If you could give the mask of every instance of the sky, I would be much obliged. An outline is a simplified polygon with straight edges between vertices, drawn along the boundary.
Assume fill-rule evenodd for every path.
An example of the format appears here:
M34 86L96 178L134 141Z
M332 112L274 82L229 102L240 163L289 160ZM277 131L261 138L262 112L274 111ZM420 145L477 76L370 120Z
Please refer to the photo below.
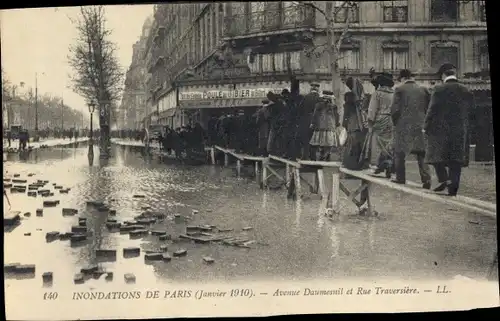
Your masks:
M9 80L14 84L25 83L24 88L17 89L25 93L31 87L35 88L35 74L38 74L38 94L49 93L54 96L63 96L65 104L77 110L88 111L85 100L71 89L69 75L73 72L67 61L70 46L77 35L75 26L71 23L70 18L76 18L80 7L61 7L59 8L44 8L5 10L0 11L1 53L1 64ZM117 44L117 57L125 73L131 62L133 50L132 45L139 39L144 21L153 13L153 5L121 5L119 6L105 6L107 25L112 30L111 41Z

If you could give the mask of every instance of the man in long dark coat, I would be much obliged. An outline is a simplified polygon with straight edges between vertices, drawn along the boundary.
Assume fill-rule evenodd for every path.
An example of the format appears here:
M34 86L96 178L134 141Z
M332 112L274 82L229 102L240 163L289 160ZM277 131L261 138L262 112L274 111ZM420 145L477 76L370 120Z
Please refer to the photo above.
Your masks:
M270 129L269 122L269 116L268 104L271 102L267 99L262 101L262 106L257 112L256 118L256 122L258 129L258 156L267 156L267 146L269 133Z
M405 69L400 71L400 80L403 84L395 89L391 111L392 120L394 125L394 141L395 163L396 178L394 182L401 184L406 184L405 157L411 153L416 155L421 179L424 189L430 189L431 185L431 178L428 165L424 161L425 152L424 137L422 129L430 99L430 93L426 88L421 86L416 83L410 70Z
M310 149L310 140L314 131L310 127L311 122L315 107L320 98L319 93L319 84L312 82L310 92L304 96L304 98L299 105L298 110L299 119L298 132L298 148L301 152L301 159L304 160L314 159L311 154Z
M448 196L456 196L459 188L462 167L467 165L467 155L469 151L468 128L468 119L469 109L474 107L474 102L473 95L469 89L458 82L456 75L456 67L451 64L444 64L440 69L438 73L443 81L443 83L435 87L431 96L431 100L426 115L423 130L427 137L426 160L427 163L434 165L439 184L434 190L438 192L448 189Z

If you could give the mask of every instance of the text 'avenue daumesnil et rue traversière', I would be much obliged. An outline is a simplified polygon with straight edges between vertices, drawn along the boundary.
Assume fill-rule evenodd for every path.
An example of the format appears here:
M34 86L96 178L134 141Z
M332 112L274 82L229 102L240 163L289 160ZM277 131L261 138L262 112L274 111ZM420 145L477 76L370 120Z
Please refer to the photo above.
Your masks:
M282 289L278 288L270 292L256 292L252 289L246 288L226 290L171 290L115 291L106 292L102 291L80 291L72 293L72 300L129 300L152 299L201 299L234 298L238 297L245 298L251 298L257 296L272 296L276 297L295 296L331 296L354 295L415 295L420 293L418 289L408 286L393 288L378 286L373 287L356 287L320 288Z

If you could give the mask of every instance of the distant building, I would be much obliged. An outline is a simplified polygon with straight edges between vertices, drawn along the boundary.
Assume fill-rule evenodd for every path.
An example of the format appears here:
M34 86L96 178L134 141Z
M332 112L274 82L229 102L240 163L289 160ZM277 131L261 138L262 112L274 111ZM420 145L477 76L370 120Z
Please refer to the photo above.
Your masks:
M206 121L210 116L225 112L230 108L257 107L267 91L290 87L290 72L300 81L300 91L307 91L311 82L320 82L322 89L331 89L328 56L324 54L307 54L313 46L320 46L326 42L326 19L319 11L300 1L274 2L177 3L156 5L152 24L144 53L146 69L146 108L149 118L176 127L191 121ZM387 71L397 74L401 68L409 68L417 74L417 81L431 87L437 78L435 72L443 62L453 62L457 67L461 78L475 93L479 108L471 117L475 139L476 129L492 120L481 110L491 110L489 63L486 26L485 1L415 0L397 1L349 1L356 6L349 7L345 1L313 1L312 3L323 11L334 10L335 31L338 37L347 30L347 36L341 46L337 63L343 77L352 75L364 79L365 89L369 93L375 90L369 81L369 70L373 67L377 71ZM482 134L492 136L492 131ZM346 29L346 18L350 25Z
M139 40L133 45L133 55L131 64L126 73L125 84L121 104L117 108L117 127L120 129L133 129L140 128L143 124L144 119L147 114L146 105L145 78L146 78L145 66L145 62L143 58L146 47L146 43L153 21L153 17L148 17L143 26L142 33Z

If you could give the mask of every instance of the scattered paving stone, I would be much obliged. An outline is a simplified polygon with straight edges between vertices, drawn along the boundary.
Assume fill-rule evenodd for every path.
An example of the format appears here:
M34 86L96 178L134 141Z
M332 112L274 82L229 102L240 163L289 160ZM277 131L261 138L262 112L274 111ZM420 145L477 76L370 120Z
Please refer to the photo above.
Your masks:
M71 238L74 234L75 233L69 232L65 232L67 233L63 233L59 234L59 240L70 240Z
M141 210L148 210L152 208L149 206L143 206L142 205Z
M123 232L130 232L136 230L140 230L138 229L144 230L144 227L140 225L123 225L120 227L120 231Z
M128 273L124 275L125 282L128 283L134 283L136 282L136 278L134 274L130 273Z
M137 225L137 221L133 220L127 220L129 221L126 221L125 220L124 225L130 226L131 225Z
M172 258L170 254L166 253L163 253L162 258L163 261L167 262L171 261Z
M96 257L99 258L116 258L116 250L108 249L98 249L100 250L96 250Z
M60 233L56 231L54 231L46 233L46 237L45 237L48 243L49 242L59 238L59 235Z
M140 248L136 247L128 247L123 249L123 256L126 257L135 257L140 255Z
M151 233L151 235L158 236L164 235L168 233L166 231L158 230L152 230Z
M98 279L103 275L107 273L106 271L99 269L98 270L93 272L92 275L92 276L94 279Z
M253 227L245 227L241 229L244 231L254 230L253 229Z
M4 188L8 189L6 188L12 188L13 185L9 183L4 183Z
M86 227L87 225L87 224L86 220L79 220L78 225L80 227Z
M176 251L173 254L174 257L179 257L188 255L187 254L187 250L185 249L180 249Z
M20 224L21 218L19 214L21 213L17 211L11 211L9 212L4 214L4 225L7 226L14 226Z
M145 195L138 194L136 194L132 196L134 197L132 198L145 198Z
M98 207L104 206L104 202L102 201L96 200L92 200L94 201L87 201L87 206L91 206Z
M121 227L121 223L115 222L107 222L106 225L107 229L110 230L119 230Z
M108 218L107 221L107 223L117 223L118 222L117 219L112 219Z
M7 273L14 273L19 265L21 264L19 263L9 263L4 265L4 272Z
M56 186L55 184L54 189L58 189L57 190L63 189L63 186L57 185Z
M209 232L213 230L212 226L206 225L204 226L200 226L197 228L201 231L205 232Z
M27 180L21 179L12 179L12 183L27 183Z
M31 177L35 175L36 174L32 173L30 173L26 176Z
M29 264L21 265L21 264L16 267L15 272L17 274L31 274L35 273L36 267L34 264Z
M29 192L28 191L27 196L32 197L37 197L37 193L35 192Z
M110 209L109 211L109 215L114 216L115 216L117 212L116 211L115 209Z
M28 233L24 233L24 236L31 236L31 234L29 231Z
M84 234L74 234L70 236L71 243L72 242L81 242L87 240L87 236Z
M207 256L208 257L203 257L203 261L208 264L211 264L215 262L216 261L212 258Z
M78 210L73 208L62 208L62 215L67 216L75 215L78 214Z
M37 190L41 187L37 185L29 185L28 188L28 190L33 191L39 191Z
M71 232L76 233L87 233L87 227L83 226L72 226L71 228Z
M3 178L3 182L9 182L12 180L9 178Z
M155 223L156 221L156 219L152 218L138 218L140 219L136 219L137 224L144 225L150 225Z
M48 201L44 201L43 204L44 207L53 207L57 206L60 202L59 200L46 200Z
M107 280L108 282L113 280L113 272L107 272L105 278L106 282Z
M86 266L88 267L81 268L80 272L84 275L90 275L99 270L99 267L96 265L92 265L90 266Z
M191 232L197 232L199 231L199 227L197 226L186 226L186 231Z
M146 260L151 261L155 261L162 260L163 258L163 253L157 252L153 252L151 253L146 253L144 257L145 259Z
M14 176L12 177L20 177L20 174L16 173L12 175Z
M168 250L168 245L161 245L160 247L160 251L163 252L167 252Z
M54 196L55 194L51 192L51 193L48 194L48 196Z
M164 241L171 240L171 235L165 234L167 235L160 235L159 238L160 241Z
M109 211L109 208L105 206L100 206L96 209L100 212L105 212Z
M130 235L131 238L138 238L143 237L147 235L148 235L148 230L142 229L138 229L136 230L130 231L129 235Z
M43 216L43 209L36 209L36 216Z
M29 212L27 212L23 214L23 216L28 217L32 216L31 215L31 213Z
M192 214L197 214L200 212L197 210L192 210Z
M69 190L67 189L61 189L59 190L60 194L68 194L69 192Z
M53 280L53 272L44 272L42 275L42 279L44 283L51 283Z
M84 279L84 275L81 273L79 273L74 276L74 283L77 284L83 284L85 280Z

